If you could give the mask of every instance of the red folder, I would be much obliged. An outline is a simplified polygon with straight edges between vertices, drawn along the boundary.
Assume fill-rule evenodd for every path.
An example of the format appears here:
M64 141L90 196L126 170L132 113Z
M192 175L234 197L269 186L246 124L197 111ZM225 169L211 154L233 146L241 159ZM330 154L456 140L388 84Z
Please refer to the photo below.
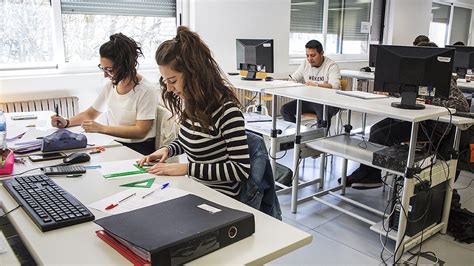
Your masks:
M95 232L99 238L100 238L116 250L136 266L150 266L151 262L141 257L128 248L118 241L112 236L105 231L103 230L99 230Z

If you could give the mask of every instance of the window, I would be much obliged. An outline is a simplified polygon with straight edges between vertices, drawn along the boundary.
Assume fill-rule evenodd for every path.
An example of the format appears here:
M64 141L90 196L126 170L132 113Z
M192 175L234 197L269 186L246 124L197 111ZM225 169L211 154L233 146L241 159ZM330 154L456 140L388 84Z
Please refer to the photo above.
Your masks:
M117 0L113 2L105 0L61 0L61 16L63 28L65 58L65 62L72 62L97 61L98 57L98 49L102 43L109 39L109 36L115 33L120 32L140 43L146 60L153 60L155 51L159 44L165 40L172 38L176 33L176 1L170 0L141 1Z
M362 24L365 23L370 23L370 1L346 0L329 0L328 19L328 26L326 44L326 51L332 54L367 54L369 32L370 28L363 29Z
M306 42L312 39L319 40L323 44L326 54L365 55L368 53L368 48L370 43L379 43L381 40L381 33L383 18L382 13L384 8L382 0L291 0L291 7L290 36L290 57L302 57L305 53L305 47Z
M323 37L323 8L324 0L304 1L306 0L292 0L291 7L290 39L289 46L290 54L305 54L305 49L304 47L308 40L314 39L321 40Z
M0 0L0 70L25 69L33 69L41 67L57 68L60 64L62 69L71 69L78 66L91 68L95 70L99 56L98 51L101 44L108 40L110 35L120 32L132 38L141 45L145 58L142 62L153 62L155 52L160 43L171 38L176 34L177 20L177 4L181 0L26 0Z
M471 21L472 10L471 9L459 7L455 6L454 9L452 25L451 27L450 44L460 41L467 45L469 42L469 37Z
M437 3L432 3L432 17L430 27L429 37L431 41L436 43L438 46L443 47L447 44L452 44L459 41L463 42L466 45L470 45L470 27L472 19L472 8L461 6L459 4Z
M450 16L450 9L451 9L450 5L436 3L432 3L432 19L430 24L430 28L429 37L431 41L443 47L447 41L449 24Z
M7 68L11 69L27 65L36 66L48 64L54 64L53 38L50 2L47 0L0 0L0 68Z

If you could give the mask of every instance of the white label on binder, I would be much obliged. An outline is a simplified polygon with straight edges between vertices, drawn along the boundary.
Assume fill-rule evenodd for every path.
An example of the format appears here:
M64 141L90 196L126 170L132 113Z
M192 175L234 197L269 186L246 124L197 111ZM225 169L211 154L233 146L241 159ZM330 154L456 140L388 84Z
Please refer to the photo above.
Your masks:
M219 209L206 204L200 204L202 205L198 205L197 207L207 211L213 214L216 213L220 212L221 210Z
M271 43L263 43L263 47L267 48L271 47Z
M439 62L443 62L448 63L451 61L451 58L449 57L438 56L437 59Z

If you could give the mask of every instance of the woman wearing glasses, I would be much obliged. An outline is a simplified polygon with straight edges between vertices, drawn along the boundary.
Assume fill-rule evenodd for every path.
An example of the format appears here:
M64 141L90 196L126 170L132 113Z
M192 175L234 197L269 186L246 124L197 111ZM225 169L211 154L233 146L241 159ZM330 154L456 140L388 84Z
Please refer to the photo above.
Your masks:
M62 128L80 125L86 132L107 134L116 137L119 142L132 149L143 154L151 154L155 149L155 120L158 97L156 87L141 75L137 73L138 57L143 55L140 46L132 39L120 33L109 36L110 40L100 46L100 62L98 66L104 73L104 77L110 79L90 108L68 119L56 115L51 117L52 126ZM103 112L107 112L108 125L101 124L95 121Z

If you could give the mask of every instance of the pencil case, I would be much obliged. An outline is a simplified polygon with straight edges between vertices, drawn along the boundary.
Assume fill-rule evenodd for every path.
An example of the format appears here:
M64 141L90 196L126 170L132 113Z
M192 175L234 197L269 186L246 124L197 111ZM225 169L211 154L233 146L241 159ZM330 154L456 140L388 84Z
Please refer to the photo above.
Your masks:
M0 175L7 175L12 173L13 171L14 159L14 155L13 151L9 150L6 150L3 155L2 157L3 157L0 163Z

